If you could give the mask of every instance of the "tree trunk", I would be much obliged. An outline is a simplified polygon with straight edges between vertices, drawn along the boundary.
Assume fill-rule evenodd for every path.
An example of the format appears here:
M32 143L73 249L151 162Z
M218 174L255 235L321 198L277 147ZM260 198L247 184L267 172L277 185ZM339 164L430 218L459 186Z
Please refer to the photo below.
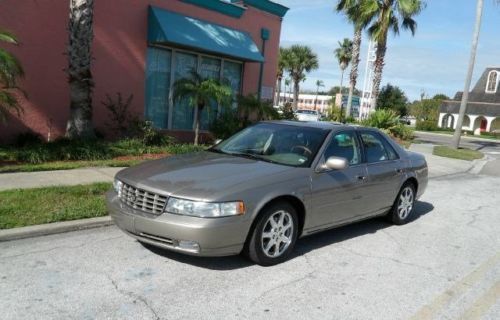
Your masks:
M298 107L298 100L300 87L299 84L300 80L298 79L294 79L293 82L294 86L293 91L293 99L294 97L293 106L293 110L296 111Z
M349 117L351 115L352 101L354 89L355 89L358 75L358 68L360 60L359 58L360 54L360 50L362 38L362 32L361 28L356 28L354 34L353 41L352 56L351 65L350 80L349 93L347 102L346 113L346 117Z
M317 103L319 91L319 87L318 85L315 98L314 103L314 109L316 112L317 108Z
M197 108L197 112L195 112L194 119L195 124L194 133L195 133L194 140L194 144L195 146L198 145L199 140L199 136L200 120L202 114L203 108L203 106L198 106Z
M282 77L278 77L277 82L277 86L276 95L275 104L273 105L277 106L279 105L280 99L281 90L282 82Z
M339 92L340 90L340 103L339 101L340 109L340 122L343 122L343 105L342 101L343 96L342 91L343 83L343 79L345 68L341 68L341 78Z
M92 59L91 50L91 46L93 38L93 14L94 0L70 0L69 36L68 53L69 62L67 72L69 77L70 99L70 117L67 123L66 134L69 138L80 137L94 137L92 121L92 90L94 84L90 68Z
M461 132L468 101L468 97L470 89L470 86L474 68L476 55L480 32L482 15L483 7L483 0L477 0L476 17L469 62L465 85L463 93L459 110L459 115L454 134L452 142L452 148L458 149L460 142Z
M376 58L374 64L374 75L373 79L372 98L372 102L371 107L376 110L376 105L378 97L380 91L380 87L382 76L383 69L385 62L385 57L387 46L387 31L382 39L378 43L377 41Z

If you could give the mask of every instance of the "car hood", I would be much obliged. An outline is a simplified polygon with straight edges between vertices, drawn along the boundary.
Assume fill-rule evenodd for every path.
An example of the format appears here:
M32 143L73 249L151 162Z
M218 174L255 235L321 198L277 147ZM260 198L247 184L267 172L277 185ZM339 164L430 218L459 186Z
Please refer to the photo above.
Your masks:
M257 188L259 179L268 181L269 177L295 168L246 158L204 151L196 153L174 156L147 162L122 170L117 174L117 178L128 184L169 195L209 201L214 199L215 194L229 191L239 185L246 184Z

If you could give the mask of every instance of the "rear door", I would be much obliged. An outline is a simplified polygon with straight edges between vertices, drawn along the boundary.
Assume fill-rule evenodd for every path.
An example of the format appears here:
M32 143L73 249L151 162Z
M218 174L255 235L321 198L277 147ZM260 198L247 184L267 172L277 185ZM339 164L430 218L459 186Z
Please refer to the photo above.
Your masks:
M369 215L373 214L377 214L389 209L392 205L396 197L402 182L403 176L403 165L397 153L394 149L380 133L374 130L359 129L358 132L363 150L364 160L366 163L368 175L366 183L366 192L365 199L370 204Z

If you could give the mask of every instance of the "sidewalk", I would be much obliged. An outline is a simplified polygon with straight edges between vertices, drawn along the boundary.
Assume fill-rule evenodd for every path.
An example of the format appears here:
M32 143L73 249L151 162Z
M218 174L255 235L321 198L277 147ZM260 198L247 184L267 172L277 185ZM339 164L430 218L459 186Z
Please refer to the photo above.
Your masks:
M103 167L101 168L86 168L66 170L31 172L11 173L4 173L0 174L0 190L14 189L19 188L31 188L61 185L70 185L89 184L99 182L112 182L116 173L125 168L119 167Z
M429 177L432 178L454 174L468 172L474 173L478 173L487 161L482 159L473 161L468 161L437 156L432 154L435 144L412 144L409 150L420 153L424 155L428 164L429 172Z

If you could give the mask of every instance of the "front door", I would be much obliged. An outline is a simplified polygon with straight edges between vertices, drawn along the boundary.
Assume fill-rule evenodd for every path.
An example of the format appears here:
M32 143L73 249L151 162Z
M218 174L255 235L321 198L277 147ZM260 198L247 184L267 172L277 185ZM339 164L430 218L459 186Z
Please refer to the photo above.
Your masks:
M359 141L354 130L347 130L334 135L325 150L320 163L324 163L330 156L342 157L347 159L349 163L348 167L342 170L316 171L312 177L312 206L311 225L318 229L351 220L366 213L365 191L364 191L367 174L367 170L366 166L362 161L362 155Z

